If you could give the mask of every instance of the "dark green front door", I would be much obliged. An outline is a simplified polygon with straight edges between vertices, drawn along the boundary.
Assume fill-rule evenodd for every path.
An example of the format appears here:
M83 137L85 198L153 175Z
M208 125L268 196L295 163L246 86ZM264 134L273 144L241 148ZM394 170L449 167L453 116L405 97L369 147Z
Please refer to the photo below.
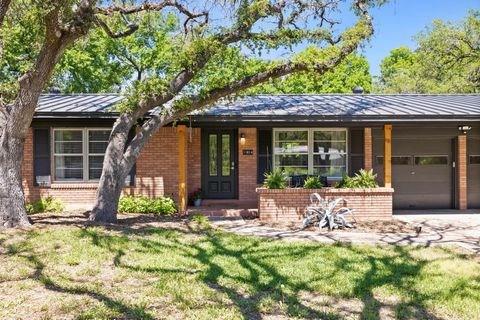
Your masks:
M205 199L232 199L237 197L237 174L238 170L237 137L237 131L233 129L202 129L202 189Z

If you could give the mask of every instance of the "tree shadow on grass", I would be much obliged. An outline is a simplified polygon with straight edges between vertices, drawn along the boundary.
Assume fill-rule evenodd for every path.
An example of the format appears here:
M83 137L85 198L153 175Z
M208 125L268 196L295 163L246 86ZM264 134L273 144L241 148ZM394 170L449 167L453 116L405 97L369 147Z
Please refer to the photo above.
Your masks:
M334 308L335 312L323 312L302 300L301 292L317 293L314 284L319 278L327 278L336 273L349 273L358 268L358 258L363 256L366 270L353 279L351 295L333 297L333 299L351 298L360 299L363 308L358 314L361 319L381 319L383 311L387 310L393 318L400 319L414 318L419 319L439 319L436 315L428 310L428 303L435 299L434 294L421 293L415 286L430 260L416 258L411 254L422 247L402 246L390 246L394 250L387 253L377 254L363 248L342 243L337 243L332 246L318 245L294 246L287 248L280 246L273 251L259 251L260 245L274 241L250 237L245 243L235 245L235 240L225 240L225 233L213 231L199 232L191 230L201 236L201 240L191 243L183 243L181 238L171 237L167 243L145 238L135 240L148 254L158 254L160 259L167 250L175 250L177 254L193 259L201 264L199 269L177 268L145 267L121 263L126 253L108 244L117 241L109 235L101 235L107 238L101 241L89 234L93 242L106 248L115 253L114 262L115 266L135 271L148 272L153 274L172 273L180 273L193 274L210 288L227 296L246 319L260 319L266 315L285 315L302 318L341 319L345 314ZM356 258L352 260L349 255L336 257L333 263L335 268L331 273L321 272L321 267L311 271L319 273L307 279L300 279L286 275L279 271L278 267L268 262L269 258L282 258L286 261L294 261L299 257L306 257L317 254L327 257L336 248L345 250ZM390 297L377 297L375 290L382 287L392 287L400 293L393 301L384 301ZM463 283L453 288L451 294L457 294L463 290L475 290L475 284ZM233 259L235 265L239 266L243 272L232 272L221 259ZM277 310L265 310L263 302L266 297L276 304ZM146 230L141 230L141 235L150 234L162 235L165 231ZM451 253L460 259L469 259L467 255ZM248 289L244 290L238 285L230 285L231 282L247 285ZM135 234L137 230L128 230L125 234Z
M131 307L100 292L94 290L90 290L80 286L63 286L57 283L51 278L44 274L45 265L36 255L26 252L17 252L15 254L20 257L24 258L33 266L34 270L32 274L22 279L16 279L12 281L32 279L37 281L43 285L45 289L60 293L66 293L72 295L77 295L87 296L102 303L110 310L120 315L122 319L155 319L152 315L144 310L144 308L138 307Z
M351 293L343 292L332 299L353 298L359 299L362 304L359 316L363 319L381 319L384 308L389 308L393 318L400 319L408 318L437 319L436 315L428 311L427 305L433 298L433 294L420 293L415 287L416 281L431 261L417 258L411 255L418 248L410 246L390 246L394 250L387 253L379 254L363 248L347 244L337 243L333 246L316 244L296 246L261 246L275 241L253 238L237 243L235 236L213 231L159 228L150 226L143 221L140 226L131 226L133 219L128 222L92 228L84 227L79 236L89 238L93 245L104 248L113 254L113 264L118 268L158 275L172 273L192 275L213 290L226 295L240 313L247 319L262 319L265 315L278 316L285 315L300 318L341 319L345 314L334 308L334 312L325 312L301 298L303 292L318 293L314 284L317 280L333 277L335 273L348 274L358 268L358 257L365 258L361 266L366 268L353 279ZM152 315L143 309L127 306L103 294L77 287L62 287L43 275L43 266L33 258L31 262L38 266L35 276L50 290L89 296L105 304L108 308L128 317L151 319ZM311 270L318 273L305 280L290 276L269 260L271 258L280 258L293 262L300 257L305 258L316 255L321 255L327 258L339 248L349 254L332 258L333 271L323 273L321 265ZM160 259L165 259L165 252L174 250L176 255L196 261L200 267L191 268L179 266L168 268L122 262L133 251L138 253L156 256ZM376 289L385 286L398 290L401 297L399 301L387 302L377 296ZM479 289L473 284L464 281L451 289L451 294L461 294L468 290ZM225 261L229 261L240 268L240 272L233 272ZM266 298L273 302L273 308L266 310L264 304ZM197 236L195 241L184 241L182 235ZM456 256L461 259L467 259L467 256ZM124 247L132 245L129 251ZM106 231L118 231L118 233L110 233ZM243 283L247 289L241 287Z

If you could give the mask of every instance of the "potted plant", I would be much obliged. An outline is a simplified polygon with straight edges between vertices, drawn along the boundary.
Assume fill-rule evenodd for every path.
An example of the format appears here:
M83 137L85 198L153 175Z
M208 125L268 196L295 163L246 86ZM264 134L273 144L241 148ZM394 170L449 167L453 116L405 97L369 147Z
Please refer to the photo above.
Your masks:
M194 206L197 207L201 206L202 198L202 193L201 189L199 189L193 193L191 197L191 202L193 202Z

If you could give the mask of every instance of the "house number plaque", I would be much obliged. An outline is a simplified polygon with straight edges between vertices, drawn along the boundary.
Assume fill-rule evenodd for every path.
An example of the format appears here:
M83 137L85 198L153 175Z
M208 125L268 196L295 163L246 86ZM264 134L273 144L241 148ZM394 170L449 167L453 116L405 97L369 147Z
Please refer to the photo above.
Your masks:
M243 155L253 155L254 153L252 149L247 149L243 150Z

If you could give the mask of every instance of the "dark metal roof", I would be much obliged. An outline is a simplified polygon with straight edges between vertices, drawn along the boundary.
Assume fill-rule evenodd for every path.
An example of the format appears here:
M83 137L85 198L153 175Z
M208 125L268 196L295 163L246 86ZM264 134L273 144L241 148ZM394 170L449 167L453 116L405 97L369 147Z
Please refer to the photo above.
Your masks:
M468 119L480 121L480 94L436 95L406 94L385 95L365 94L321 94L317 95L303 94L290 94L288 95L265 95L247 96L231 102L221 102L207 110L191 114L194 119L200 121L208 121L221 120L225 121L284 120L288 119L307 120L349 120L353 121L372 120L393 120L397 119L426 120L439 119L449 121L460 119ZM68 116L80 116L88 114L92 117L114 116L110 108L124 98L120 95L114 94L46 94L41 96L37 113L37 117Z
M116 115L110 108L125 98L123 96L116 94L42 94L40 97L38 106L36 110L36 116L40 117L63 116L82 116L87 115L101 117L111 117Z
M248 96L230 103L221 103L203 113L207 116L227 116L284 118L289 117L339 118L392 118L400 118L405 117L409 118L450 117L475 117L480 121L480 95L476 94L464 95L429 95L411 94L385 95L363 94L333 94L313 95L303 94L301 95L266 95Z

